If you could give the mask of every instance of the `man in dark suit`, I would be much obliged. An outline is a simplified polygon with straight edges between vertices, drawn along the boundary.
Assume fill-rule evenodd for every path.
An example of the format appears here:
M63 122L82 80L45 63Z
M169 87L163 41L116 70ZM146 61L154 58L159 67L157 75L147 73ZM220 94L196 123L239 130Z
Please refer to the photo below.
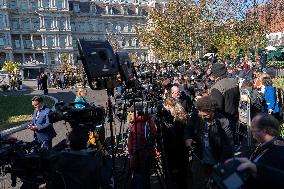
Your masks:
M35 109L31 123L27 128L33 131L34 131L34 141L38 143L43 148L48 149L46 150L51 149L52 145L52 140L56 135L56 133L54 129L52 124L49 121L48 113L50 112L50 109L43 104L43 98L38 96L36 96L32 98L32 104Z

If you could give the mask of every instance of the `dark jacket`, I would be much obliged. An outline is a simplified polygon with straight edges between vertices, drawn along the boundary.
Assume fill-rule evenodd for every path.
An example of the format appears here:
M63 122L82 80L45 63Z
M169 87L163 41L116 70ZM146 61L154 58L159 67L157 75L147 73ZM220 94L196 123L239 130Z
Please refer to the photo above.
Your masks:
M230 128L228 119L223 116L222 114L216 113L215 114L215 124L209 127L209 134L208 132L209 141L212 151L214 157L217 162L222 162L229 158L233 157L233 146L234 148L233 140L233 136L232 132ZM198 115L196 111L190 119L188 124L185 129L184 134L184 139L194 139L192 140L196 142L196 147L194 151L195 155L197 155L198 158L202 160L203 158L202 150L203 148L203 131L205 123L204 122Z
M257 175L255 180L258 185L259 185L258 189L265 189L270 188L277 189L281 189L283 188L284 180L284 171L280 169L276 168L272 168L272 167L261 164L256 164L257 166Z
M112 168L110 159L99 158L89 154L85 151L72 151L70 152L61 152L49 159L49 169L55 173L50 176L52 176L47 184L47 189L60 189L64 188L71 189L98 189L102 186L107 186L110 182L110 178L112 174Z
M261 164L269 167L278 169L280 171L284 171L284 142L282 138L278 137L256 148L250 157L250 159L258 164ZM257 172L257 176L256 180L254 179L249 180L249 182L245 185L244 189L257 188L267 188L262 183L264 182L259 182L259 177L263 177L260 175L265 175L267 174L263 172L265 169L261 170L259 171L261 172ZM274 186L274 182L272 188L280 188L275 186ZM273 179L269 177L265 179L269 179L273 180ZM284 182L282 185L282 189L284 187L283 186Z
M230 120L235 118L236 119L238 115L238 109L240 98L240 93L238 84L237 80L230 78L225 78L218 81L211 87L210 91L210 95L217 103L218 108L220 112Z
M48 107L44 106L43 106L39 113L38 117L36 109L33 114L33 117L31 123L32 125L36 125L38 129L37 130L35 133L35 137L41 142L48 141L55 137L56 135L56 133L54 129L52 124L49 121L48 112L49 114L50 110Z

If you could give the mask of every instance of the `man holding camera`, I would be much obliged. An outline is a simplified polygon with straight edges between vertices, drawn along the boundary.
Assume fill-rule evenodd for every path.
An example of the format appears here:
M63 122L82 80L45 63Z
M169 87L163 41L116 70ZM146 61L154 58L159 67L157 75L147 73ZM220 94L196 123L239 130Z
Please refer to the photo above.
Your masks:
M200 189L205 188L205 182L209 179L212 168L216 163L222 162L231 157L233 157L233 136L232 132L230 128L228 119L221 114L216 111L216 104L210 96L203 96L197 100L196 107L198 111L193 114L184 132L184 137L186 145L193 153L192 166L191 168L192 172L192 176L193 188Z
M284 140L280 136L280 131L279 123L276 118L269 114L265 113L260 113L255 116L252 121L252 134L254 138L259 144L250 157L250 160L254 163L260 164L274 168L284 171ZM250 180L246 188L264 188L260 184L254 180ZM272 176L274 175L269 175Z
M50 111L50 109L44 105L43 98L39 96L36 96L32 98L32 105L35 109L34 111L32 120L30 125L27 126L27 129L29 129L34 132L34 141L40 145L45 149L48 150L52 148L52 140L56 135L56 133L54 129L52 124L49 122L49 118L48 115Z

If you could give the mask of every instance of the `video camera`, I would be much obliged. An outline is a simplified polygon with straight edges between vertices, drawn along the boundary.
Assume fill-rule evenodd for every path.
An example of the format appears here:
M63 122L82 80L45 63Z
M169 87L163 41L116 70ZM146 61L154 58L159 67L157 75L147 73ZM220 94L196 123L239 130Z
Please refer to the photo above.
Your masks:
M19 141L15 139L4 140L0 141L0 175L5 175L9 173L11 174L11 178L12 182L11 186L14 187L16 186L16 178L18 177L25 183L36 183L39 185L45 182L45 177L46 173L50 171L48 168L49 167L45 160L48 156L46 154L47 152L41 149L36 143L32 142L27 142Z
M76 126L89 127L91 128L97 125L103 124L105 120L105 111L103 107L99 106L93 106L86 103L70 103L60 102L55 104L55 111L49 113L49 119L51 123L54 123L63 120L69 123L72 128ZM82 109L78 109L74 107L77 104L81 104L85 106L86 107Z
M217 185L219 189L238 189L248 180L249 176L250 175L246 172L241 172L237 171L237 167L242 163L239 161L234 159L224 164L218 164L213 167L213 172L211 177Z

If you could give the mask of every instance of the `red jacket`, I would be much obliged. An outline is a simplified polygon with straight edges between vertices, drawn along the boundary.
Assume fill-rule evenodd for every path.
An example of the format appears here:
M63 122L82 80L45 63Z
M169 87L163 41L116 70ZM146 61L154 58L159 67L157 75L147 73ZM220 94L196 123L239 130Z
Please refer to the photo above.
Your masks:
M154 144L155 140L155 135L157 130L156 125L151 115L144 115L140 116L137 116L136 121L137 133L137 137L136 134L135 123L134 118L130 118L130 123L129 128L130 131L128 141L128 149L130 157L130 164L131 168L139 168L139 167L143 168L145 161L149 156L153 156L155 151ZM137 138L137 143L136 141Z

